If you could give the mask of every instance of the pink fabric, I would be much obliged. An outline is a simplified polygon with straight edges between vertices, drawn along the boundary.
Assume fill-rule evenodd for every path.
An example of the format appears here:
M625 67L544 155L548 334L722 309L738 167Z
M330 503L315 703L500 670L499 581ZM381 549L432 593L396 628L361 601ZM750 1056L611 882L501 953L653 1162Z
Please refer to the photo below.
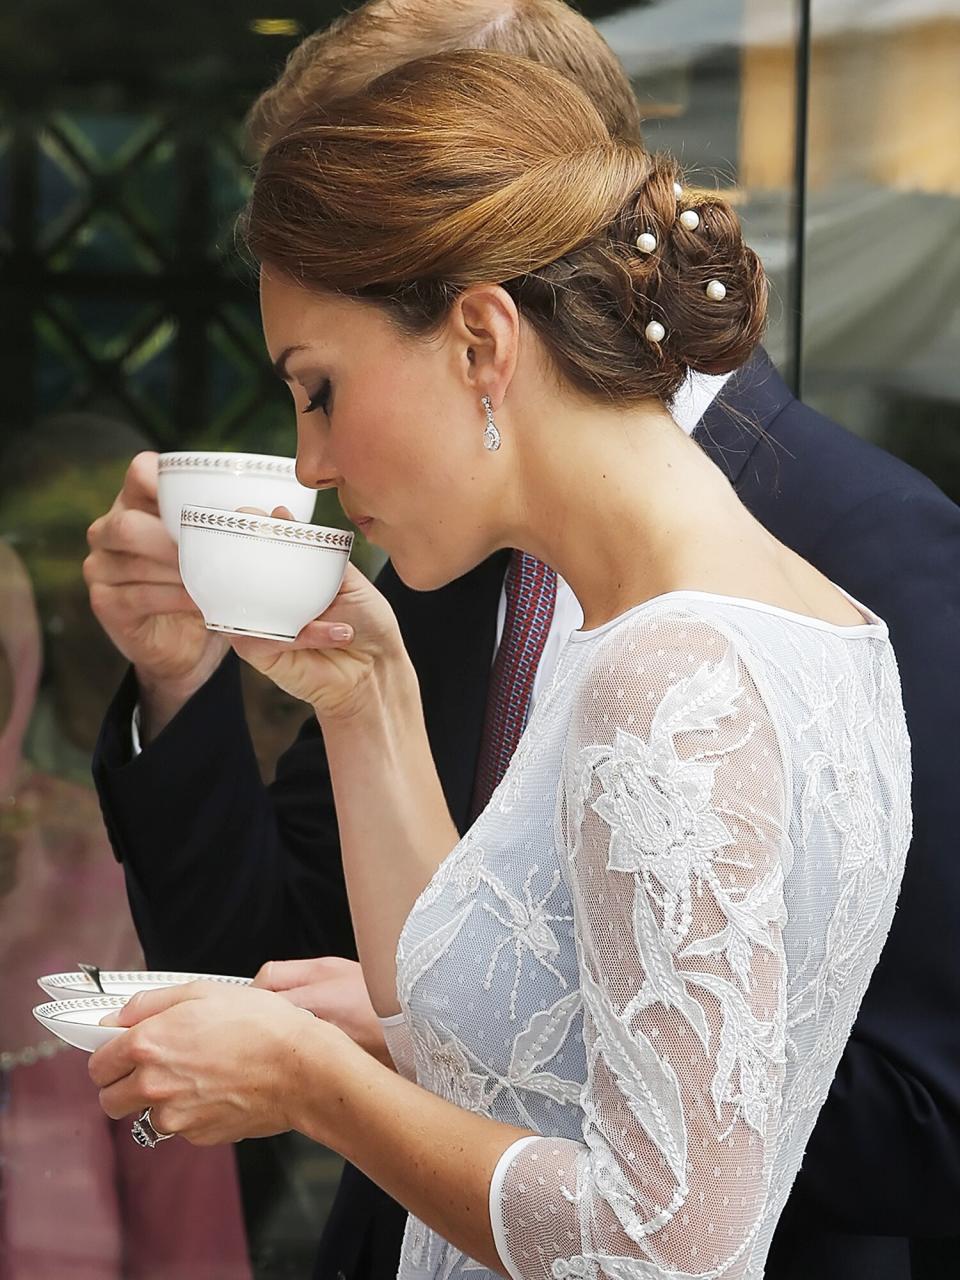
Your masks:
M53 1056L0 1073L0 1280L250 1280L233 1149L198 1150L179 1140L145 1152L130 1137L130 1121L112 1122L103 1113L87 1073L87 1055L65 1048ZM35 982L39 974L75 969L78 960L91 960L105 969L143 966L128 908L122 872L114 859L92 791L35 770L22 760L22 744L37 692L41 661L40 631L28 576L10 548L0 541L0 645L13 671L15 688L10 715L0 729L0 856L5 873L0 880L0 1051L16 1053L56 1041L32 1018L31 1007L47 999Z
M69 1049L58 1056L9 1073L9 1096L0 1109L0 1150L3 1162L3 1194L0 1200L0 1275L5 1280L200 1280L248 1280L250 1274L243 1233L240 1201L231 1147L199 1149L175 1140L145 1152L132 1141L129 1121L111 1122L101 1111L87 1073L87 1056Z

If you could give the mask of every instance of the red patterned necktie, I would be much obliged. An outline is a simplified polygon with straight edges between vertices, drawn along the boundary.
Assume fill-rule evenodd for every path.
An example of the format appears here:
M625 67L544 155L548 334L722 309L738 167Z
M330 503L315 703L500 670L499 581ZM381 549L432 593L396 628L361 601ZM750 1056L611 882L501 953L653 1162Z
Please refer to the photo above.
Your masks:
M492 668L475 782L471 814L473 819L482 811L505 772L521 737L531 705L534 682L555 610L557 587L556 572L528 553L514 550L505 579L506 608L503 634Z

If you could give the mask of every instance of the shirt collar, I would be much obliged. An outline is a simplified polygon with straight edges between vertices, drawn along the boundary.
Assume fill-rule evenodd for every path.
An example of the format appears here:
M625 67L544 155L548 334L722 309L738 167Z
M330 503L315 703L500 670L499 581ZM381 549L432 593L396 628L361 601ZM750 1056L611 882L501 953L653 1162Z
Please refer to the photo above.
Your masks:
M670 407L671 415L684 432L689 435L693 433L709 407L732 374L710 375L688 370L685 380L678 391Z

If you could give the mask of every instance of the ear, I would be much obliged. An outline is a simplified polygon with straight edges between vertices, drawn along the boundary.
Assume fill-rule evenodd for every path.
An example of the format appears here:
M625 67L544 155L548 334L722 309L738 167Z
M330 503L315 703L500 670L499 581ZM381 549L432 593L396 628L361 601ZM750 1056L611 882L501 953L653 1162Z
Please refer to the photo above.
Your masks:
M476 397L489 396L495 410L500 406L516 370L519 347L520 316L514 301L501 286L484 284L470 286L459 295L452 306L449 318L450 332L460 372L465 384Z

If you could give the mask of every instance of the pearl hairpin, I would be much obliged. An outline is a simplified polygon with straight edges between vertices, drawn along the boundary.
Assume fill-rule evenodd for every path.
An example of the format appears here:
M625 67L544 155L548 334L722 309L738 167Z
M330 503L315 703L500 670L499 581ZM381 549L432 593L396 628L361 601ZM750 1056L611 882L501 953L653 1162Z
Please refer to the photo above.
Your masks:
M636 246L641 253L648 254L654 252L657 247L657 241L655 235L649 232L644 232L637 237Z
M679 200L682 195L682 187L680 183L675 181L673 184L673 188L676 199Z
M666 331L663 325L659 322L654 320L649 322L646 327L644 332L647 339L652 342L659 344L664 339Z
M690 209L682 212L679 219L682 225L687 229L692 231L697 229L700 224L700 218L698 213L694 210Z
M713 279L706 286L705 291L708 298L713 301L722 301L726 296L726 289L723 283L719 280Z

